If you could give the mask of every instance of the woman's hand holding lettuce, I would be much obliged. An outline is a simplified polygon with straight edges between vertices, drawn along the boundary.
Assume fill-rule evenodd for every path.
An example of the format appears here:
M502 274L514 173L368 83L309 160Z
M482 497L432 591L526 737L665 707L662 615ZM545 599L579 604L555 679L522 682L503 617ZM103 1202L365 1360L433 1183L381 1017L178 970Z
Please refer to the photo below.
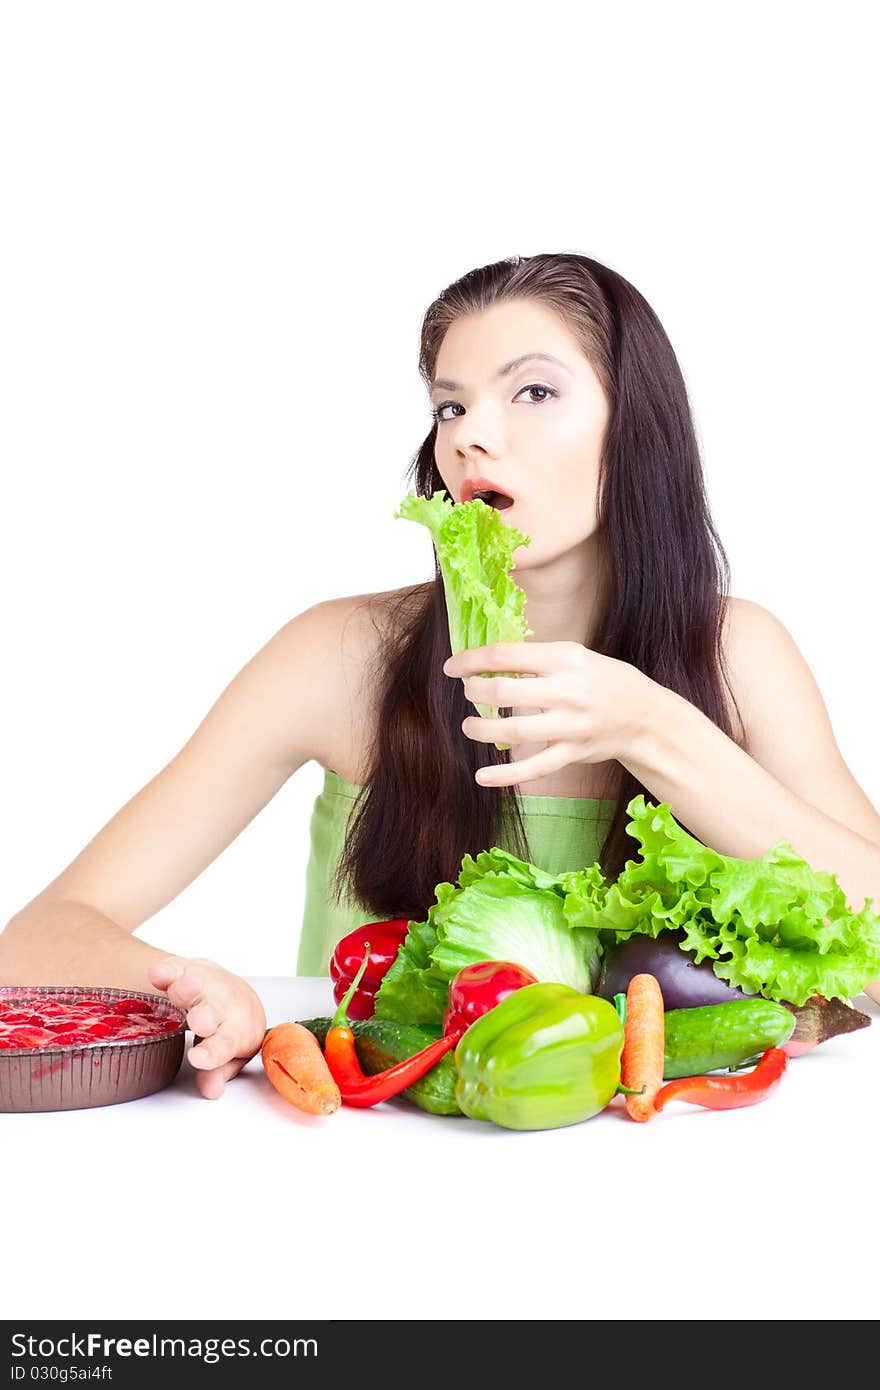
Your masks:
M627 763L638 753L644 731L657 723L656 699L664 689L628 662L610 657L575 641L558 640L541 643L495 643L451 656L442 667L448 678L465 680L464 694L473 703L491 701L500 706L512 706L526 700L533 710L518 709L505 719L467 717L460 728L474 742L487 744L504 735L515 745L533 745L537 751L516 760L479 769L477 780L488 787L519 786L580 764ZM519 682L524 676L529 682L525 692Z
M653 697L659 688L632 664L595 652L577 642L559 641L526 644L525 595L511 576L516 547L530 544L530 538L502 520L503 514L479 499L455 505L439 491L429 499L408 494L395 515L425 524L432 536L443 581L452 656L443 669L448 676L466 681L465 694L481 718L466 720L462 727L470 739L506 750L513 743L545 745L535 754L514 763L481 770L477 779L482 785L500 787L534 780L573 764L602 762L626 756L636 735L652 717ZM533 713L515 715L515 725L500 720L500 706L511 707L523 701L536 708ZM519 694L519 681L528 677L528 690Z

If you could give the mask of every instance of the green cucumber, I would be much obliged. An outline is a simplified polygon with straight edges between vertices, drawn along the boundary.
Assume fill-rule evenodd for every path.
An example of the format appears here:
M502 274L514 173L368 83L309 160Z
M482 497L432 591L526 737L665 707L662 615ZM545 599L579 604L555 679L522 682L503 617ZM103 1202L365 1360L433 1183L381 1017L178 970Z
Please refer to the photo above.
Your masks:
M388 1068L420 1051L441 1036L440 1027L417 1027L375 1017L365 1020L352 1020L350 1025L355 1038L356 1051L364 1073L374 1074ZM431 1114L458 1115L463 1114L455 1099L456 1071L453 1058L453 1052L449 1052L420 1079L400 1094ZM320 1017L301 1021L303 1027L312 1032L323 1049L327 1032L332 1025L332 1019Z
M757 1058L767 1049L780 1046L790 1038L795 1026L795 1015L784 1006L762 998L732 1000L715 1005L668 1010L664 1016L664 1079L672 1079L740 1066L752 1058Z

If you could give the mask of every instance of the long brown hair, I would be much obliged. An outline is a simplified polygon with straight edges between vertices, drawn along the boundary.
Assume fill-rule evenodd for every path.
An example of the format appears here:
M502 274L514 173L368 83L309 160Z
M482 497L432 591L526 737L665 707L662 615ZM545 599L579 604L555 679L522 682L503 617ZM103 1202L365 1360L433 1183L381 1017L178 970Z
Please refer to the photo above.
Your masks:
M610 578L607 603L594 640L595 651L629 663L694 704L728 735L734 738L722 681L737 705L724 670L721 635L730 568L709 513L697 440L682 372L665 331L644 297L620 275L590 258L572 253L508 258L471 271L444 290L427 310L422 324L419 371L429 387L442 340L452 322L501 301L528 297L556 311L578 339L607 394L610 410L599 469L598 517ZM509 752L467 738L459 726L472 711L461 680L450 680L441 669L451 650L442 576L435 552L435 579L401 591L385 628L385 644L373 673L379 695L375 737L368 755L369 778L354 803L334 885L337 901L347 892L377 916L424 920L439 882L457 880L463 857L502 843L525 861L531 857L515 788L481 787L473 778L478 766L510 762ZM600 852L600 865L607 876L614 877L637 848L626 832L626 804L640 792L657 800L623 765L615 765L616 808ZM406 470L413 491L426 498L445 487L434 460L436 423Z

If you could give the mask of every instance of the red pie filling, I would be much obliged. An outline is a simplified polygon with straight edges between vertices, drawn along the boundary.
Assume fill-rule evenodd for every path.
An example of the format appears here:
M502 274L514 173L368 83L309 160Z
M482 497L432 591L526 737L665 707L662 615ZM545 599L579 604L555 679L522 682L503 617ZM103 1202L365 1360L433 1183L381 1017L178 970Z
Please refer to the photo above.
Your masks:
M154 1037L176 1031L184 1025L178 1019L159 1012L148 1001L135 998L104 1000L84 998L61 1000L55 997L36 995L25 1004L0 1009L0 1049L76 1046Z

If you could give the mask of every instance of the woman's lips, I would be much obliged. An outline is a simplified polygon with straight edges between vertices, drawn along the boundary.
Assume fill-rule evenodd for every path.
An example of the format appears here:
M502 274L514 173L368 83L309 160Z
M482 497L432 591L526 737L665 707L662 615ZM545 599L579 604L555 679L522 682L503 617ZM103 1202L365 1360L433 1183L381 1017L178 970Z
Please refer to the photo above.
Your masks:
M496 494L506 497L511 497L494 480L482 476L466 479L461 487L460 500L464 503L475 499L475 494L480 493ZM486 501L484 497L479 499Z
M475 500L479 500L499 513L503 519L510 516L518 502L502 489L484 478L467 479L461 490L460 497L461 503ZM474 491L489 491L507 500L504 506L498 506L484 498L478 498L473 496Z

